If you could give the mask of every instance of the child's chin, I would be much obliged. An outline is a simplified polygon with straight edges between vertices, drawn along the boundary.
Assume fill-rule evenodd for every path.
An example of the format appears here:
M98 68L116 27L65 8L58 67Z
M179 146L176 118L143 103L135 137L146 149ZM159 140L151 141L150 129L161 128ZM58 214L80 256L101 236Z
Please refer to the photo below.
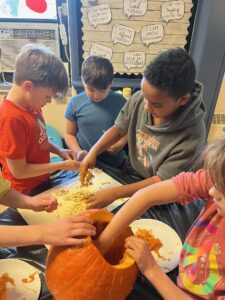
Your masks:
M219 214L223 217L225 217L225 211L224 211L218 207L217 206L217 210Z
M96 99L98 100L94 99L90 99L94 102L100 102L104 100L105 99Z

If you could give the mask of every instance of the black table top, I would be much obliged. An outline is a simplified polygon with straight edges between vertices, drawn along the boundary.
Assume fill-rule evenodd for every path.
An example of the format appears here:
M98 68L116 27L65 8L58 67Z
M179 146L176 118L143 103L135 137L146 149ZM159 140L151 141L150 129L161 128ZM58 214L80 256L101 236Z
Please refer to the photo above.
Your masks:
M162 221L174 229L178 234L183 242L187 233L187 232L198 215L203 205L203 201L199 200L187 206L182 206L176 203L160 206L153 207L144 213L140 218L150 218ZM12 248L4 248L0 249L0 259L7 258L19 258L32 265L41 271L40 277L42 282L41 292L39 298L41 300L48 300L53 299L45 283L44 273L45 269L45 263L47 255L47 250L45 246L39 245L41 246L31 246ZM153 299L155 300L162 299L147 280L140 274L139 275L132 291L126 300L145 300ZM77 177L78 172L62 171L55 176L48 182L41 186L31 194L35 195L61 183ZM132 183L142 179L135 176L129 175L121 170L112 168L102 164L98 165L98 167L118 181L123 184ZM0 214L0 225L25 225L26 223L17 211L18 210L10 208ZM175 283L178 272L178 267L167 274ZM113 212L115 213L121 208L119 207Z

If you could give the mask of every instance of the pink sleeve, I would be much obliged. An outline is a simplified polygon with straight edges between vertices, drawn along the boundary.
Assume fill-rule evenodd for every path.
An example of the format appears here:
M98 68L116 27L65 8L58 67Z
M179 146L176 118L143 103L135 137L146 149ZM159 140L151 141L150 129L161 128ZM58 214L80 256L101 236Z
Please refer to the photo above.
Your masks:
M212 183L210 179L205 170L201 169L195 173L187 172L183 172L176 176L172 178L172 179L174 183L178 189L179 193L179 196L177 200L180 204L184 205L188 204L194 200L199 198L203 199L207 199L210 197L208 192L210 188L212 185Z

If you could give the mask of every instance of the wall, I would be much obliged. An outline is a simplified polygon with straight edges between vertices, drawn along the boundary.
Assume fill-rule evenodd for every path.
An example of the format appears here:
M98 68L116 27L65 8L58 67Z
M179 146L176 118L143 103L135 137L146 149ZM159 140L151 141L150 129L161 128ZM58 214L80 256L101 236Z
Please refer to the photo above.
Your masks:
M225 136L225 73L223 79L221 86L217 102L215 109L214 114L211 125L208 137L208 141L211 141L222 136Z
M70 97L69 98L68 96L67 101L62 101L60 104L60 101L52 100L52 103L47 105L44 107L43 108L43 115L46 123L54 127L62 137L64 135L65 127L64 113L69 99Z
M219 113L221 114L225 114L225 73L223 79L222 84L220 90L220 91L216 107L214 112L215 114Z

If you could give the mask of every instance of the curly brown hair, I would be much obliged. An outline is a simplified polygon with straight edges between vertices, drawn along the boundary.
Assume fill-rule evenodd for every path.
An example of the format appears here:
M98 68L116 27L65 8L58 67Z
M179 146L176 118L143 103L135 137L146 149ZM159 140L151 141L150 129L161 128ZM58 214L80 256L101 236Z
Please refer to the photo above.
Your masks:
M192 58L189 53L185 50L181 48L177 47L178 48L171 48L167 50L160 52L146 67L144 71L144 77L148 82L156 87L161 90L165 91L176 100L188 93L192 93L193 87L194 87L196 71L195 64Z

